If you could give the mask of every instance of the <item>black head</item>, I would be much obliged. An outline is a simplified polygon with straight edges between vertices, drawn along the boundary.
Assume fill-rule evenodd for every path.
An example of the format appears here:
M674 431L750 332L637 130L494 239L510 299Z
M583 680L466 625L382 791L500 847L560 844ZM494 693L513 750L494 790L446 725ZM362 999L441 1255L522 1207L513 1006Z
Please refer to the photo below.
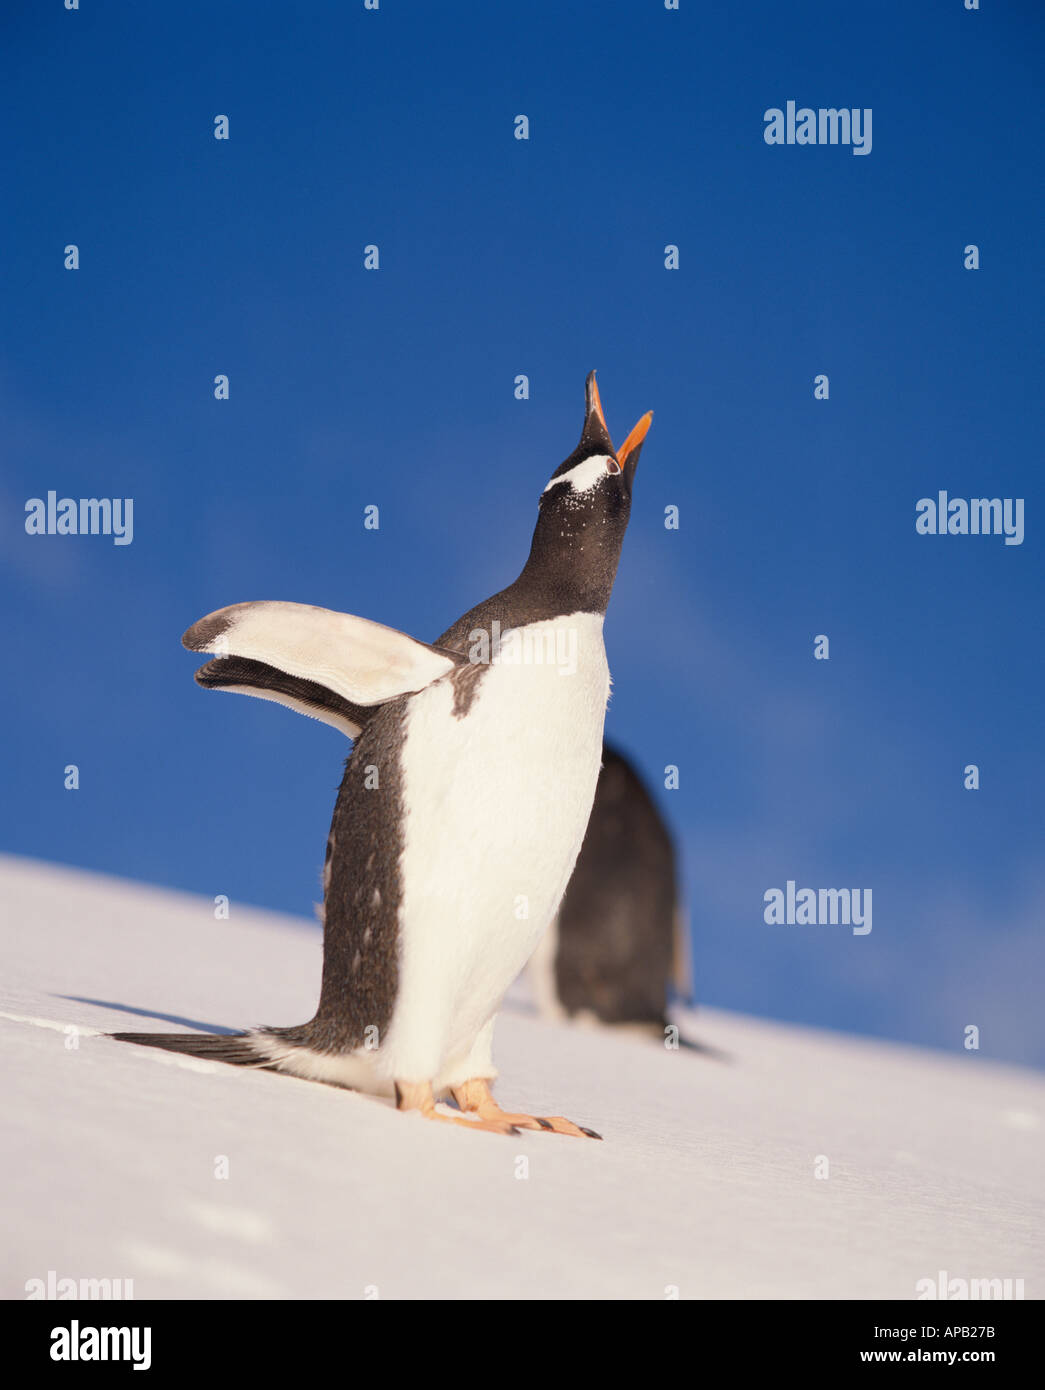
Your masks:
M594 371L586 380L586 407L582 434L576 449L555 471L540 497L540 511L528 562L521 578L531 576L562 591L564 603L575 605L577 611L604 612L610 597L630 512L632 488L641 447L651 421L651 412L641 418L619 451L614 449L605 421Z

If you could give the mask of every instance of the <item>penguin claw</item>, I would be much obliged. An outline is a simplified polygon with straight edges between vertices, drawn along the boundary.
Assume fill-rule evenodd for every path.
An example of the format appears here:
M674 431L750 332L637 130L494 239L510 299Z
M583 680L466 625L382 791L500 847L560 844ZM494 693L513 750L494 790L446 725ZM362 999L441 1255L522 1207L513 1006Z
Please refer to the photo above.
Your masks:
M463 1116L453 1116L444 1114L438 1111L422 1112L425 1119L462 1126L471 1130L475 1130L503 1135L516 1135L520 1132L515 1124L511 1122L512 1117L505 1116L485 1119L470 1119Z
M546 1117L542 1123L546 1123L554 1132L563 1134L587 1137L601 1141L602 1137L599 1133L587 1127L579 1126L564 1117Z
M602 1141L602 1136L592 1129L576 1125L564 1117L546 1117L502 1112L503 1118L509 1121L519 1129L540 1130L571 1136L583 1136Z
M500 1122L513 1126L513 1132L520 1130L539 1130L574 1136L580 1136L601 1140L602 1136L592 1129L579 1126L562 1116L544 1117L523 1113L513 1113L504 1111L491 1093L489 1080L484 1078L474 1078L452 1088L453 1097L459 1108L467 1114L478 1115L479 1121L489 1124Z

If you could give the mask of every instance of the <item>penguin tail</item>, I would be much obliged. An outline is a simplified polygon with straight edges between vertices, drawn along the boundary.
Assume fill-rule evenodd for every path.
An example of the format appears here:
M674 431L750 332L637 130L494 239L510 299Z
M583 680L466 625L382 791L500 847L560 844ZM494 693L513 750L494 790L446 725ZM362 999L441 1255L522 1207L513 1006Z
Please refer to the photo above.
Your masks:
M113 1039L143 1046L153 1047L202 1059L255 1068L271 1066L271 1061L258 1046L255 1033L221 1034L117 1032L107 1035Z
M265 1070L348 1089L392 1095L391 1085L374 1076L372 1063L367 1059L348 1053L320 1051L312 1042L308 1025L291 1028L265 1028L224 1035L205 1033L149 1033L119 1032L106 1035L117 1040L160 1049L195 1058L247 1068Z

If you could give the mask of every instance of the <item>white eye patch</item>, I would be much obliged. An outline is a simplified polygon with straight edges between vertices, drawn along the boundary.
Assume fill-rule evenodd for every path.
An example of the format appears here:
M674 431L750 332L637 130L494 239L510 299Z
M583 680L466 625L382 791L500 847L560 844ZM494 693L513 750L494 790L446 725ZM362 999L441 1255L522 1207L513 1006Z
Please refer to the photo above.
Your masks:
M608 473L616 473L620 471L614 460L609 456L596 455L586 459L565 473L551 479L544 490L546 494L550 488L561 483L569 483L574 493L587 493Z

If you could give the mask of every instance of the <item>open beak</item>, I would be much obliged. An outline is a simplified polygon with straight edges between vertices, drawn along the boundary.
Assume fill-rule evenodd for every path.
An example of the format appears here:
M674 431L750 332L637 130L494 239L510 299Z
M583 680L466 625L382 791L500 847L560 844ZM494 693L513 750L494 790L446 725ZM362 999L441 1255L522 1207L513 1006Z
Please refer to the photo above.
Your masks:
M617 453L617 458L625 477L628 488L631 489L632 484L643 443L652 421L654 412L650 411L643 415L631 431Z
M585 421L581 439L581 445L614 456L615 453L606 423L594 371L588 374L585 385L586 395Z
M619 450L614 449L605 419L594 370L586 378L586 412L580 447L607 454L616 458L621 468L627 488L631 489L641 449L652 420L652 412L647 412L634 427Z

